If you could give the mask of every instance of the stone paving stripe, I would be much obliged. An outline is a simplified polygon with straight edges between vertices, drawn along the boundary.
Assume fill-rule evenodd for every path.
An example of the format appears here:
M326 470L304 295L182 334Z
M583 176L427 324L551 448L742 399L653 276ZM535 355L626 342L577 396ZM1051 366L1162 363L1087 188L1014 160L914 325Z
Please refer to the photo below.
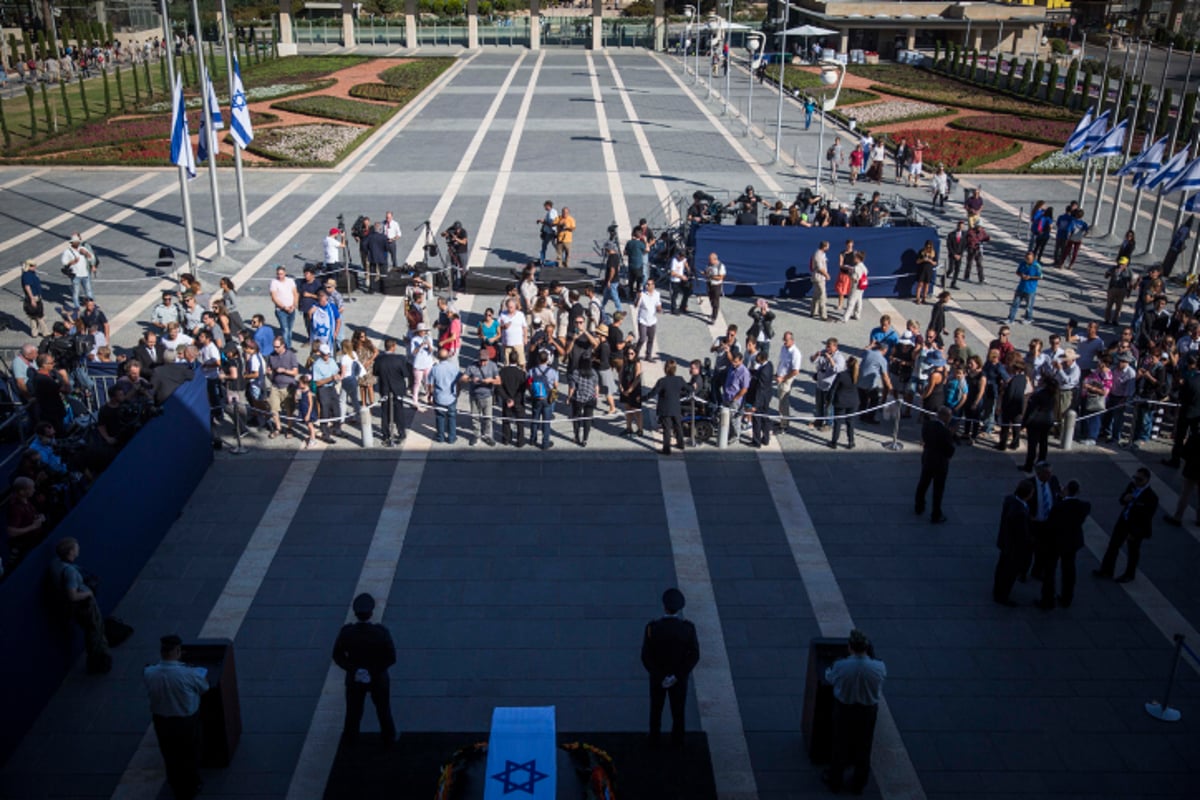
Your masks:
M693 683L701 718L701 725L708 738L717 793L723 800L758 798L758 792L730 667L725 641L686 467L683 460L659 459L659 474L678 586L688 600L688 618L695 623L701 646L701 659L693 673Z
M347 622L355 619L349 605L353 597L364 592L370 593L376 600L376 621L383 619L388 599L415 504L425 463L423 452L420 457L398 460L353 596L347 599ZM344 713L344 672L331 663L286 795L289 800L302 800L322 797L338 747Z
M177 287L174 278L167 278L159 281L142 295L113 316L110 323L110 331L114 334L136 319L147 307L158 302L164 289ZM250 212L247 220L251 225L263 217L281 201L293 195L311 176L300 174L273 196ZM198 252L198 259L208 259L217 251L215 240ZM226 234L227 241L231 243L240 235L240 219Z
M103 194L93 198L42 223L33 224L24 232L0 243L0 252L6 251L36 236L49 232L100 204L108 201L136 187L156 176L156 172L147 172ZM11 280L20 274L21 268L17 267L5 274L5 280Z
M320 464L321 452L301 451L295 455L292 463L283 478L197 638L235 638L272 561ZM112 796L113 800L153 800L158 797L165 780L165 774L152 725L147 730Z
M482 145L489 133L491 127L528 52L523 50L511 68L468 146L434 209L430 214L429 221L434 231L440 230L451 205L456 198ZM407 258L407 263L415 263L422 260L424 241L423 236L417 236Z
M79 231L85 241L92 239L107 228L118 224L143 209L152 205L164 196L177 189L177 184L171 184L142 199L125 209L114 214L101 222L83 230ZM32 258L40 264L52 263L57 261L66 245L65 237L63 242L48 250ZM15 268L0 277L0 287L6 285L19 277L21 269ZM100 277L96 277L93 283L102 284L104 280Z
M850 612L811 518L780 447L780 437L773 437L770 445L758 451L758 460L822 635L828 637L845 637L854 626ZM926 795L885 698L881 697L872 756L872 771L884 800L923 800Z
M589 50L586 55L589 78L597 119L602 156L604 162L605 174L613 207L613 218L620 231L632 231L632 223L625 200L612 137L604 107L604 102L593 56Z
M483 268L486 262L485 252L489 250L495 231L504 197L506 192L535 91L537 82L545 57L545 51L540 51L531 74L509 137L505 152L495 182L482 218L478 232L468 260L468 268Z
M13 188L33 179L39 177L49 171L49 168L42 168L11 180L0 185L0 190L5 190Z

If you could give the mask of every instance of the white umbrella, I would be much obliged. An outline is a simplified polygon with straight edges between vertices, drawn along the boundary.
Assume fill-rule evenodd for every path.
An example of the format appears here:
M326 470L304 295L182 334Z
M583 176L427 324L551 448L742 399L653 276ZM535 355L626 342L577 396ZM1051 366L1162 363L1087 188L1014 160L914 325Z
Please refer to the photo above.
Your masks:
M814 26L809 24L806 24L795 28L788 29L784 31L776 32L776 36L786 35L790 37L795 36L806 37L835 35L837 31Z
M740 23L730 22L724 18L717 21L710 21L708 24L714 29L722 31L743 30L750 30L751 26Z

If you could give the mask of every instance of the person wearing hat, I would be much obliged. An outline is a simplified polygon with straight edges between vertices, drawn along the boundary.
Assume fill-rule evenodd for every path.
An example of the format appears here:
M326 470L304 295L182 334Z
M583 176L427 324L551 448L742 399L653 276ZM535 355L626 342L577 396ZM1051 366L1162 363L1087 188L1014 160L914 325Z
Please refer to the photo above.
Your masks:
M91 297L93 293L92 279L98 269L98 262L91 248L83 242L80 233L73 233L67 248L63 251L60 260L64 273L70 275L72 286L72 308L77 311L80 306L80 294L82 290L84 296Z
M158 746L164 762L167 782L177 800L187 800L196 796L202 785L199 772L202 736L202 726L199 712L202 695L209 689L206 669L182 663L182 638L173 634L160 637L160 661L144 668L143 679L149 699Z
M700 654L695 626L680 615L685 603L684 595L676 588L670 588L661 596L665 615L646 624L641 653L641 660L649 675L650 702L649 729L650 745L655 746L659 743L664 702L669 699L672 721L671 744L676 747L682 747L684 742L688 677L698 662Z
M423 321L416 325L409 342L409 351L412 368L412 401L415 408L423 411L422 398L428 394L426 383L429 372L435 363L435 347L428 324Z
M37 262L33 260L26 260L22 266L21 283L23 298L23 309L27 318L31 336L49 336L49 329L44 321L45 311L42 295L43 289L41 281L37 271Z
M1122 306L1132 287L1134 277L1129 265L1129 258L1122 257L1117 260L1116 265L1105 272L1104 276L1107 281L1106 300L1104 315L1104 323L1115 325L1119 324Z
M1055 421L1061 424L1066 411L1071 407L1080 384L1082 375L1081 370L1077 362L1077 351L1072 347L1066 347L1059 358L1053 363L1052 381L1056 389L1055 402Z
M341 267L346 244L344 231L337 227L332 227L323 241L324 264L327 270Z
M387 628L381 624L371 622L376 603L369 593L362 593L354 598L352 608L357 621L343 626L334 644L332 656L334 662L345 671L346 713L343 730L343 740L350 743L357 741L366 697L370 693L381 728L381 741L385 747L395 742L396 731L390 707L390 681L387 669L397 661L394 642Z
M1019 265L1017 271L1018 281L1014 294L1007 321L1009 325L1013 324L1018 312L1022 299L1026 305L1026 312L1021 324L1033 323L1033 312L1038 284L1042 276L1041 264L1036 260L1034 252L1030 250L1025 255L1023 263Z
M328 429L331 422L335 434L341 434L341 422L339 417L338 384L340 382L341 368L333 358L329 344L322 342L318 348L319 357L313 362L311 375L320 409L322 440L331 445L335 440Z
M882 685L887 675L886 664L874 657L871 642L862 631L853 628L848 638L847 655L833 663L825 672L825 680L832 685L834 696L832 758L831 767L822 774L822 779L835 793L841 791L847 767L854 767L849 787L855 794L861 794L867 784L873 740Z

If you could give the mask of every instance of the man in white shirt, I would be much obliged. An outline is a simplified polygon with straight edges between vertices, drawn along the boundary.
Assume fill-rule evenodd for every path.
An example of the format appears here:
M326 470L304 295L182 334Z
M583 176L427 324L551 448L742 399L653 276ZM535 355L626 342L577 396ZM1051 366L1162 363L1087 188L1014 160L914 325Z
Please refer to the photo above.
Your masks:
M801 354L795 343L793 333L789 331L784 334L782 347L779 354L775 378L777 385L777 397L780 416L780 431L786 431L790 414L790 394L795 378L800 374Z
M269 283L269 292L275 308L275 313L286 348L291 350L292 344L292 335L299 299L299 293L295 281L287 275L286 269L281 265L276 266L276 277Z
M723 285L726 275L726 268L715 252L710 254L705 276L707 283L707 292L711 307L710 325L715 324L719 312L720 300L723 294Z
M392 212L388 211L385 217L384 228L383 232L387 239L387 243L386 248L391 265L393 268L397 266L397 244L401 237L401 229L398 223L394 218Z
M644 360L650 364L655 361L653 354L657 322L657 316L662 310L660 293L656 290L653 279L648 279L636 302L636 316L639 335L636 347L636 352L640 352L645 344Z
M814 415L819 418L826 417L831 410L833 395L833 385L837 375L846 369L845 357L839 350L838 339L830 338L824 344L823 348L812 354L809 360L816 365L816 383L814 407ZM824 419L818 419L814 424L814 428L821 429L826 425Z
M345 239L344 235L340 229L335 227L330 229L328 234L323 241L323 247L324 263L327 268L338 267L342 266L342 252L345 247Z
M500 315L499 319L505 363L510 364L515 363L524 370L525 364L525 355L528 338L528 325L524 313L519 310L515 299L510 298L506 303L506 308Z
M1055 363L1053 377L1057 389L1055 399L1055 418L1060 424L1066 412L1070 408L1081 380L1081 371L1076 361L1078 352L1073 348L1067 347Z
M818 318L823 321L827 320L826 299L826 283L830 276L827 261L827 252L830 246L829 241L821 241L818 248L810 259L810 273L812 285L812 305L810 314L811 318Z
M60 259L62 266L70 269L72 278L72 309L78 311L80 307L80 298L81 288L85 297L94 297L92 278L97 272L97 261L91 249L83 243L79 233L74 233Z
M674 254L670 263L670 290L671 310L672 316L687 312L687 303L690 296L690 285L688 281L690 272L685 251L679 250Z
M546 200L543 205L544 211L543 215L538 219L541 244L539 259L539 264L545 264L547 250L557 239L557 224L559 216L551 200Z

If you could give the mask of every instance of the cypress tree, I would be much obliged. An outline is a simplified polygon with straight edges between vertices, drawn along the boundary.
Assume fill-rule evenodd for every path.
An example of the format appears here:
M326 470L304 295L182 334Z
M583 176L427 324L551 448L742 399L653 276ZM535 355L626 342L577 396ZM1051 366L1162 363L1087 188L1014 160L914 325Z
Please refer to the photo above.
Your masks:
M134 84L134 95L135 93L134 104L136 107L141 105L140 98L140 86L139 75L136 66L135 64L131 70Z
M1084 109L1088 108L1091 102L1091 87L1093 79L1093 69L1090 62L1084 65L1084 75L1080 91L1080 109Z
M30 141L37 139L37 125L35 109L35 101L33 88L26 85L25 90L29 107L30 115Z
M167 56L159 59L162 86L164 86L163 93L169 96L173 88L169 84L169 75L166 63L166 59L172 57L168 54ZM151 90L151 96L153 93Z
M126 107L120 68L119 64L114 66L114 73L118 99L118 106L121 111L125 111Z
M1069 65L1066 75L1062 99L1062 105L1066 108L1071 108L1074 97L1074 91L1078 76L1078 65L1077 61L1073 59Z
M3 103L0 103L0 133L3 137L4 145L6 149L11 148L12 144L11 137L3 110Z
M1005 86L1005 90L1012 90L1017 64L1016 59L1012 58L1009 62L1008 72L1006 77Z
M105 68L101 68L104 98L105 112L106 115L112 115L112 100L108 74L108 70Z
M68 127L73 126L73 116L68 98L66 80L60 77L59 85L64 113Z
M939 42L935 39L934 43L932 61L933 69L938 69L939 65Z
M198 70L198 64L196 52L197 48L192 48L189 53L191 61L191 65L192 75L194 79L194 85L198 87L200 86L200 78ZM197 43L197 47L199 47L199 43Z
M979 55L978 49L972 49L972 53L971 60L969 78L972 82L977 82Z
M1193 121L1197 106L1198 96L1196 91L1192 91L1187 93L1183 99L1181 114L1179 118L1180 127L1177 137L1177 141L1188 141L1192 135Z
M1037 59L1034 68L1029 87L1029 96L1036 99L1040 91L1042 81L1044 74L1044 63L1041 59Z
M30 61L34 59L32 44L28 30L22 30L23 47L26 61Z
M90 109L87 100L85 89L84 80L82 72L77 72L81 102L86 120L90 120Z
M210 74L215 82L217 80L216 61L214 55L214 48L213 43L211 40L207 42L208 52L208 64Z
M1145 128L1150 91L1150 84L1142 84L1142 86L1137 104L1137 109L1135 117L1135 126L1140 129Z
M146 85L146 93L148 99L152 98L154 93L152 82L152 76L148 60L143 62L144 74L144 78Z
M1057 61L1051 63L1047 85L1047 89L1045 99L1047 103L1054 103L1055 99L1055 93L1057 89L1059 76L1059 67Z
M40 81L40 89L46 121L46 129L48 133L58 128L52 114L45 81Z
M1173 101L1173 92L1170 87L1166 87L1159 105L1159 110L1157 114L1157 122L1155 132L1155 136L1163 136L1169 128L1170 120L1170 113Z

